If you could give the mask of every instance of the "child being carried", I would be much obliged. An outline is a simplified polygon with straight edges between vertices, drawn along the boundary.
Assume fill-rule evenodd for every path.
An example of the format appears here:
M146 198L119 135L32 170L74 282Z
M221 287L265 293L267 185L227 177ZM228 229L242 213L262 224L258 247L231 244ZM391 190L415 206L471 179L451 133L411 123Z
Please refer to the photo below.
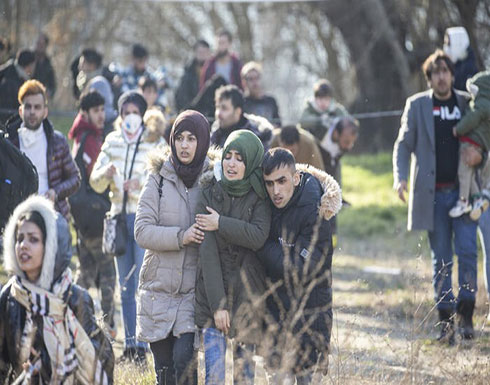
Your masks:
M489 206L490 200L490 165L488 161L488 153L490 149L490 71L485 71L477 74L467 81L467 88L471 95L470 109L453 129L453 135L460 137L460 156L458 168L459 190L460 197L456 205L450 210L449 215L454 218L470 212L470 218L476 221ZM469 166L464 160L472 156L470 155L476 151L481 155L482 161L473 166ZM474 204L469 203L470 193Z

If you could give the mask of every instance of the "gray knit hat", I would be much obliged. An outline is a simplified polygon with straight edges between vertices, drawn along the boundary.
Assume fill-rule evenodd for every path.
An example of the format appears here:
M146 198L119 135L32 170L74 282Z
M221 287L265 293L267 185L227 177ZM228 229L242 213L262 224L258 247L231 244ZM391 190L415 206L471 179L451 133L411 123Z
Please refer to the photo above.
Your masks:
M134 90L124 92L119 98L118 101L118 109L119 115L122 115L122 109L124 104L128 103L132 103L138 106L142 117L145 113L147 108L147 103L142 94Z

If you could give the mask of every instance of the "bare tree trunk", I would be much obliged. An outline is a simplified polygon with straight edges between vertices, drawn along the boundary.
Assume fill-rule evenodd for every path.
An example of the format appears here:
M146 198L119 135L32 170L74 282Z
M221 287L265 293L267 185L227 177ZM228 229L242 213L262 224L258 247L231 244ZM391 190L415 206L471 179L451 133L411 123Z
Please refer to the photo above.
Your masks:
M230 4L229 7L235 21L237 28L237 35L240 39L240 58L245 62L254 59L255 55L253 49L253 36L251 28L252 28L251 23L248 17L248 4Z
M17 0L15 3L15 24L14 35L11 40L12 46L12 51L15 52L19 49L20 43L20 37L22 22L22 11L23 5L22 7L23 0Z
M358 100L352 107L354 112L368 112L382 110L401 109L406 98L409 94L410 71L408 61L398 40L383 4L380 0L366 0L362 1L348 0L333 0L322 3L323 10L331 23L341 31L344 40L349 49L356 71L360 93ZM358 149L382 150L392 146L398 129L399 117L391 119L370 119L363 122Z
M0 2L1 6L1 9L5 10L4 11L4 17L6 21L6 26L5 26L7 31L5 37L9 39L10 42L12 42L13 32L13 26L11 22L11 21L13 17L13 11L9 0L3 0Z
M480 0L453 0L453 2L457 8L461 18L462 24L466 29L468 33L472 47L476 58L478 68L484 68L484 63L479 48L479 44L478 40L475 35L475 26L476 12L480 2Z

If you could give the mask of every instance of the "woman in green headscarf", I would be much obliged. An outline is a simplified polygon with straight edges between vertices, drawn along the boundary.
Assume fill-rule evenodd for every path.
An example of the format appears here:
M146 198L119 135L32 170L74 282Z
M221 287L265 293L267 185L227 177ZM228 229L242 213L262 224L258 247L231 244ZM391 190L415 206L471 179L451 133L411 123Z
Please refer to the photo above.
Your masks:
M256 256L256 251L263 246L269 232L271 216L270 208L262 176L261 165L264 152L263 146L259 138L249 130L239 130L231 133L225 143L221 162L216 163L213 172L201 176L202 195L197 208L196 223L206 234L199 250L199 263L197 276L195 317L197 326L203 331L206 371L206 385L224 383L225 371L226 337L235 338L235 349L234 378L236 383L254 384L254 368L252 358L254 345L259 342L264 305L265 277L263 266Z

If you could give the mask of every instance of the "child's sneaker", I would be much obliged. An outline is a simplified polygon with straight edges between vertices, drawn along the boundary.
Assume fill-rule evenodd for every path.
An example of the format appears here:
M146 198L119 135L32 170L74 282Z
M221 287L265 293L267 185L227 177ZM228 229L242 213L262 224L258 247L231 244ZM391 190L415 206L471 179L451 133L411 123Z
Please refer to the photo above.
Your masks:
M477 199L473 202L473 207L470 213L470 218L474 221L478 221L483 212L487 210L489 206L490 203L488 199L481 197Z
M460 199L454 207L450 210L449 215L450 217L455 218L462 216L464 214L468 213L472 210L472 206L466 201Z

